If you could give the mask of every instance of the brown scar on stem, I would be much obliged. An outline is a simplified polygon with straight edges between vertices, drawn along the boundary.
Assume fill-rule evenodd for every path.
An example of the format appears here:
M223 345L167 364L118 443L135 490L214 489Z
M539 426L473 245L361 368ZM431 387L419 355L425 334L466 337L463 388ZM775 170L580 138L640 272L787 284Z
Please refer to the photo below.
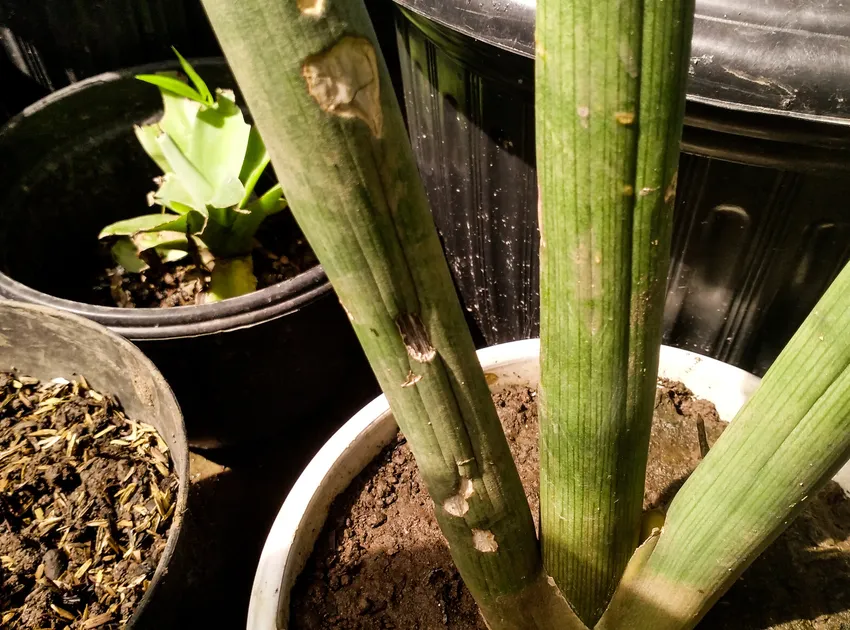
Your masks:
M380 138L382 134L383 116L380 99L380 80L375 49L370 40L360 37L344 36L329 49L307 58L303 63L302 74L305 79L309 93L324 111L343 118L356 118L365 122L374 136Z
M324 14L325 0L297 0L297 5L301 14L311 17L320 17Z
M634 112L616 112L615 117L616 123L627 126L633 124L635 120L635 116Z
M401 388L407 388L412 386L419 382L422 378L422 375L414 374L411 369L408 374L407 378L405 382L401 384Z
M669 185L665 191L664 198L665 203L669 203L675 198L677 187L678 171L676 171Z
M634 194L634 190L633 186L626 184L623 188L623 194L626 196L633 196Z
M473 529L472 531L474 547L479 551L485 553L492 553L498 551L498 544L493 533L487 530Z
M347 308L345 304L343 304L340 300L340 305L341 305L349 320L352 322L354 321L354 317L353 316Z
M468 500L474 493L474 489L472 480L465 477L461 479L459 488L457 493L443 502L443 509L449 514L456 517L462 517L468 512L469 508Z
M410 357L420 363L430 363L436 356L436 351L431 343L427 332L419 316L414 313L406 313L399 315L395 320L403 342Z
M643 187L639 192L639 196L644 197L650 195L650 194L659 190L659 187Z

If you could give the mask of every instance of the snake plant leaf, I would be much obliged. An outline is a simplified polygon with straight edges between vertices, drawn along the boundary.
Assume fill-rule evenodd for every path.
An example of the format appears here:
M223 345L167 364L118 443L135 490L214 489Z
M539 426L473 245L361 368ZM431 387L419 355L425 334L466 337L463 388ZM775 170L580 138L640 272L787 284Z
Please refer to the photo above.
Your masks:
M205 108L198 112L191 139L190 147L186 155L208 182L217 187L232 179L239 179L248 147L251 128L245 121L241 110L235 103L233 93L219 90L215 107ZM235 205L241 201L244 190L240 198L226 205Z
M258 181L264 171L270 162L270 158L260 135L256 127L252 127L249 136L248 143L243 162L239 178L243 183L245 188L245 194L239 205L240 208L244 208L251 201L251 197Z
M206 297L206 302L217 302L222 300L247 294L256 290L257 280L253 272L253 263L251 255L246 256L216 260L212 271L210 285Z
M167 91L184 98L206 105L207 103L201 94L184 82L175 76L171 76L165 73L159 74L146 74L136 75L136 79L155 85L163 90Z
M200 95L204 100L207 105L212 105L214 101L210 91L206 84L189 63L177 50L176 48L172 47L172 50L178 58L182 68L197 90Z

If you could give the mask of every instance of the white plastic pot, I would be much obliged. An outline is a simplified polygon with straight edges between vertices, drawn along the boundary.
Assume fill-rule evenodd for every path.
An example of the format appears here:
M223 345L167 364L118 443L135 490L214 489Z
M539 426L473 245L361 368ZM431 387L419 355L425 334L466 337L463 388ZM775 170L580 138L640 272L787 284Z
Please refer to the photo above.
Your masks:
M323 447L303 472L284 503L267 538L255 577L249 606L247 630L287 630L289 621L290 591L312 552L315 542L323 527L332 502L382 449L392 441L398 429L385 398L381 396L365 407L345 424ZM688 351L661 346L659 376L683 382L697 397L713 401L722 420L729 422L760 383L760 379L738 368ZM495 346L479 351L479 358L493 390L513 385L523 385L536 388L539 380L539 340L524 340ZM850 469L846 467L835 477L844 488L850 487Z

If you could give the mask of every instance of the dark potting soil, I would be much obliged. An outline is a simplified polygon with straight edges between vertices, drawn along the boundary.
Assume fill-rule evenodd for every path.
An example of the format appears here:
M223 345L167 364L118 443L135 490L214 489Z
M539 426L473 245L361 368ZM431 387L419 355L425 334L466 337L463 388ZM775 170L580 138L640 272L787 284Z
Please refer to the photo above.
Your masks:
M129 273L119 266L115 266L108 247L104 245L104 270L97 279L94 289L96 305L134 308L164 308L199 304L210 281L210 274L203 266L184 259L180 261L164 264L157 269L151 268L141 273ZM262 289L296 276L317 264L316 258L287 209L266 219L257 234L257 241L263 245L253 251L254 271L258 281L257 290Z
M396 629L401 630L487 630L456 569L433 514L433 505L402 434L375 459L335 501L313 553L292 594L291 630L342 630ZM850 503L837 483L830 483L810 504L803 514L744 574L698 626L702 629L848 630L850 624ZM658 391L651 440L644 509L665 507L724 429L711 402L696 399L682 384L664 382ZM539 506L538 423L535 392L526 388L510 388L493 396L536 521Z
M153 427L127 418L114 398L91 390L83 379L74 383L63 381L39 383L36 379L0 372L0 628L41 629L108 630L123 628L148 587L166 543L166 537L174 513L178 481L171 468L167 446Z

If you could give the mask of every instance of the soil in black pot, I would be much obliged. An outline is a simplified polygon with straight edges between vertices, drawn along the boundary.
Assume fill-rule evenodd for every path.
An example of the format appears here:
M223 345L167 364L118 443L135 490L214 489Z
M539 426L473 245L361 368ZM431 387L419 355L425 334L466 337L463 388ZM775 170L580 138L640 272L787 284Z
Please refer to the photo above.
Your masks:
M107 245L102 244L103 250L104 267L94 286L94 303L104 306L114 306L134 308L160 308L200 304L210 281L210 273L201 265L194 262L188 257L180 261L163 264L140 273L129 273L119 266L115 266ZM263 245L254 249L253 254L254 272L257 278L257 290L262 289L296 276L317 264L317 260L289 211L285 210L266 219L257 234L257 241Z
M315 549L292 594L291 628L298 630L436 629L486 630L474 602L456 570L433 513L433 506L404 437L400 434L334 503ZM850 628L850 503L837 483L830 483L810 504L803 514L744 574L701 623L700 629L840 630ZM651 441L644 509L666 506L725 428L711 403L694 398L682 384L666 382L658 389ZM535 392L525 388L510 388L493 396L536 521L539 504L538 425Z
M153 427L126 417L115 399L90 389L83 378L73 384L63 380L41 383L37 380L0 372L0 628L110 630L124 627L148 587L166 544L167 533L174 514L178 480L172 469L165 442Z

